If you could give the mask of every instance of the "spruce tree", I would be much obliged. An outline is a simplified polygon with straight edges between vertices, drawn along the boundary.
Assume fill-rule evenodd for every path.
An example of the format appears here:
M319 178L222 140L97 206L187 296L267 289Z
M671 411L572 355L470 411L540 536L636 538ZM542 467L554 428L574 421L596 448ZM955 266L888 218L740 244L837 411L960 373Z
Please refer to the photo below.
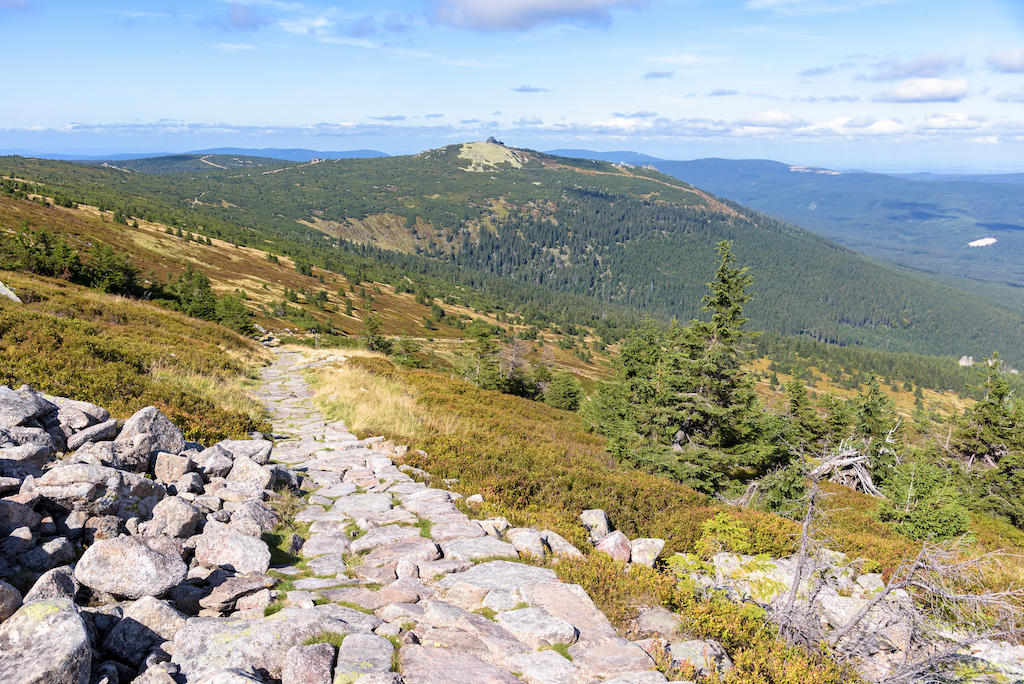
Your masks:
M694 320L684 327L674 320L666 331L648 319L623 342L617 362L618 372L614 382L600 385L594 399L585 404L584 419L609 438L609 452L646 469L665 472L702 491L711 492L723 473L733 465L763 465L758 440L760 413L752 381L741 367L744 318L741 309L751 296L746 291L752 281L745 268L737 270L729 241L718 243L719 259L715 280L708 285L712 293L704 298L704 310L712 313L710 321Z
M750 377L741 366L742 356L740 346L744 338L743 326L749 321L743 315L743 305L753 296L746 291L752 281L747 268L733 268L735 260L729 241L718 242L719 261L714 281L708 284L711 293L703 298L703 310L712 312L711 322L696 320L684 327L673 325L668 332L669 352L666 357L665 397L668 401L659 422L679 428L671 437L670 443L678 447L689 441L716 448L729 448L748 441L754 431L756 397Z
M556 408L574 412L578 409L582 393L582 388L576 377L568 373L557 373L552 380L545 396L545 403Z
M992 359L985 359L984 399L969 409L956 424L954 430L955 449L970 463L978 459L991 466L995 466L1007 455L1024 447L1023 424L1020 417L1021 407L1011 400L1010 387L1002 372L998 354L994 353Z
M824 445L826 449L837 445L843 440L851 436L850 431L852 420L852 412L847 402L833 393L829 392L823 395L818 402L818 406L826 413L824 424L825 431L823 436L825 441Z
M794 448L806 448L817 449L826 429L825 425L809 401L804 383L798 378L794 378L786 384L786 392L788 396L788 414L791 426L791 440Z
M856 434L863 442L865 452L869 454L871 461L871 471L876 485L881 485L892 477L896 464L895 453L893 449L887 446L887 440L897 427L898 421L893 400L882 392L877 376L872 373L869 377L867 388L860 398L856 408Z
M367 350L378 351L387 354L392 353L392 343L382 333L383 323L379 316L369 312L364 319L364 332Z

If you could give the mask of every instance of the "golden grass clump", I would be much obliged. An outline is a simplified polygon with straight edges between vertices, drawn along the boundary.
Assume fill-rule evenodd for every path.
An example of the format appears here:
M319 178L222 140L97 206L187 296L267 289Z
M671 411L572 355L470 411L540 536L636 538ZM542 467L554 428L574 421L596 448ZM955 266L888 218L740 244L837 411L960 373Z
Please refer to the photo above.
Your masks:
M330 420L343 420L351 432L361 435L378 434L399 435L409 437L420 435L427 420L426 412L418 405L416 396L399 383L382 376L374 374L354 364L347 363L339 366L328 366L312 374L309 380L314 390L313 402ZM384 357L378 353L363 351L359 355L365 358Z

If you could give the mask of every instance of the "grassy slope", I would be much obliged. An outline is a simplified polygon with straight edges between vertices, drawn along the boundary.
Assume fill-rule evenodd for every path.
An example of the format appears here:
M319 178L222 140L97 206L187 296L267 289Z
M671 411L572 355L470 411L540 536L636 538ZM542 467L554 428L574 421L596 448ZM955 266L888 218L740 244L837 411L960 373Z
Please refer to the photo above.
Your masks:
M76 209L42 206L35 203L0 197L0 231L19 231L26 220L31 230L45 229L64 236L86 259L94 244L100 241L113 245L139 268L143 279L153 273L162 281L181 273L189 262L209 276L215 292L224 293L239 289L247 292L249 308L257 314L252 321L280 335L301 332L293 322L267 315L261 308L283 300L285 289L327 292L328 312L302 302L288 304L303 309L318 320L328 322L343 335L357 337L363 334L364 302L359 292L364 288L373 297L372 308L382 319L384 335L408 335L422 342L442 357L450 357L466 337L466 333L442 321L432 331L425 328L424 317L430 315L430 306L417 304L413 293L397 293L393 286L365 282L350 292L351 283L343 276L314 267L312 276L297 274L293 259L281 256L278 265L267 261L265 252L249 247L239 247L213 237L211 246L186 241L166 234L167 225L140 219L138 228L113 223L110 212L101 214L94 206L81 205ZM597 364L586 364L571 353L551 344L548 348L556 364L586 377L607 375L607 367L596 354ZM500 325L496 314L456 304L443 304L448 315L466 320L480 319L490 325ZM353 316L345 316L345 299L340 293L341 289L354 302ZM540 335L547 342L552 343L563 336L545 332ZM514 333L526 330L526 326L507 324L502 326Z
M188 438L209 442L232 436L243 436L251 430L269 431L262 405L245 398L243 390L254 382L256 369L266 360L266 352L255 343L217 325L192 319L143 302L101 294L57 280L0 271L0 279L19 294L23 304L0 298L0 383L16 387L25 383L42 392L94 402L121 419L148 405L156 405L181 427Z
M303 309L319 320L328 321L343 334L356 338L363 333L364 304L357 291L364 287L375 299L371 306L382 319L385 334L410 336L424 346L420 356L428 361L432 353L443 366L466 346L466 333L441 321L433 331L424 328L424 317L429 315L430 307L416 303L412 293L397 293L389 285L364 283L354 293L345 277L315 268L311 277L296 273L292 259L279 257L280 265L267 262L265 252L249 247L239 247L215 238L212 247L185 241L165 233L167 225L142 220L136 228L114 223L109 212L102 214L87 204L75 209L44 207L35 203L0 197L0 230L18 231L26 220L33 229L45 228L65 236L86 257L96 242L106 242L131 258L145 277L154 272L161 281L181 273L190 262L209 276L217 293L243 289L249 297L249 307L257 313L253 321L280 335L297 333L298 328L292 321L267 316L260 307L282 300L285 288L327 292L329 311L322 311L307 303L290 304ZM559 348L555 343L566 336L542 330L539 342L531 345L530 359L536 361L545 356L555 366L579 375L587 388L595 380L609 377L611 357L594 353L592 363L584 363L572 351ZM926 405L942 417L961 412L968 403L951 393L925 390ZM449 317L461 316L464 320L479 319L491 325L501 325L514 334L526 330L526 326L500 323L496 312L488 313L464 306L443 304ZM909 418L914 404L910 392L890 392L902 412ZM815 392L831 391L847 398L856 393L835 386L822 376L817 378ZM765 372L757 388L767 401L784 402L785 397L769 389ZM344 315L344 299L338 292L343 289L355 304L353 316ZM766 360L753 363L751 369L765 371ZM590 334L584 340L591 346L596 339ZM783 383L789 376L781 372L777 375Z
M411 452L405 462L424 468L437 477L457 480L449 486L466 495L482 493L486 502L482 508L464 508L471 515L505 515L513 525L553 529L584 550L590 548L577 516L582 509L605 508L615 526L632 538L649 536L667 539L666 551L696 552L702 535L701 524L723 512L741 525L750 544L749 552L785 555L793 552L799 527L792 521L761 512L728 508L670 480L635 471L607 457L602 438L586 432L579 416L520 399L479 389L452 378L396 368L384 358L359 357L340 367L320 370L313 376L317 402L333 417L349 419L358 414L364 433L384 434L423 449L423 453ZM860 680L820 653L804 651L778 640L757 607L697 594L688 583L641 567L628 568L597 553L578 560L563 560L553 567L564 581L581 584L620 630L630 633L636 616L645 606L661 605L683 615L682 629L693 638L714 638L726 646L738 667L720 681L734 684L813 681L822 683ZM914 557L921 546L874 519L878 501L834 484L825 484L827 495L820 531L831 547L868 562L864 569L890 575L903 560ZM1024 533L1002 522L974 514L965 552L975 554L1000 550L1010 554L987 579L988 586L1000 590L1018 586L1024 577ZM685 674L662 669L676 679Z
M792 551L796 524L777 516L726 507L668 479L640 472L607 456L603 438L587 432L579 416L530 401L477 388L459 380L421 370L402 370L381 357L352 359L345 370L327 370L315 376L318 404L331 415L348 420L359 414L356 426L363 434L382 434L421 447L427 456L412 455L408 461L442 478L458 478L458 489L467 495L482 492L491 512L506 516L515 524L549 527L585 548L585 536L576 516L586 508L604 508L615 525L632 538L647 536L667 539L666 552L694 552L701 535L700 524L726 509L749 529L751 552L784 555ZM825 530L837 548L855 558L867 558L889 573L904 558L915 555L920 546L874 519L877 500L838 486L826 485L830 495ZM1024 533L990 518L976 515L971 528L981 552L1002 548L1024 553ZM1024 567L1011 562L1006 577L1016 577Z

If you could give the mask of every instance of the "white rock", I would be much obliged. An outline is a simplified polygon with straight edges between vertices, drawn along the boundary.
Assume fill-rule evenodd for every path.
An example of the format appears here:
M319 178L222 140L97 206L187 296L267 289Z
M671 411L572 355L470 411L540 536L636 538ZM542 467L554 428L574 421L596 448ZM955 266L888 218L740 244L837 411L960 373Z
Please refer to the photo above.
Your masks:
M541 533L535 530L527 528L513 528L506 531L504 535L507 541L511 543L520 554L527 554L536 558L543 558L545 547Z
M610 533L611 527L609 519L605 511L599 509L583 510L580 516L581 523L588 530L591 542L595 544Z
M579 632L570 624L564 620L552 616L540 608L521 608L517 610L511 610L498 614L495 620L522 642L536 648L558 644L574 644L579 638Z
M653 567L655 561L665 546L665 541L657 538L640 538L631 541L631 554L630 561L637 564Z

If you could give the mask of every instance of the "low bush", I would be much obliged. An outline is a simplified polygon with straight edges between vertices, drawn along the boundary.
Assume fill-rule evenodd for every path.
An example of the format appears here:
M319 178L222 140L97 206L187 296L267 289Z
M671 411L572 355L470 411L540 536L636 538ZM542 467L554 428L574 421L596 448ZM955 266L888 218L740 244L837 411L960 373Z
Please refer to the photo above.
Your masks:
M681 615L680 631L691 639L713 639L720 642L731 655L736 667L724 675L713 675L704 681L723 684L834 684L861 681L852 669L835 661L827 651L807 651L780 640L773 627L768 624L763 610L750 603L737 604L717 596L705 596L695 592L693 585L685 580L679 582L667 575L643 566L628 566L604 554L592 554L583 558L562 559L553 568L562 581L581 585L617 628L628 634L633 628L632 622L642 609L660 605Z

